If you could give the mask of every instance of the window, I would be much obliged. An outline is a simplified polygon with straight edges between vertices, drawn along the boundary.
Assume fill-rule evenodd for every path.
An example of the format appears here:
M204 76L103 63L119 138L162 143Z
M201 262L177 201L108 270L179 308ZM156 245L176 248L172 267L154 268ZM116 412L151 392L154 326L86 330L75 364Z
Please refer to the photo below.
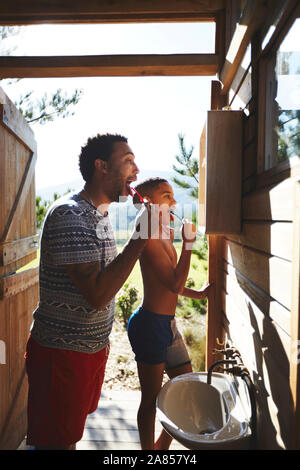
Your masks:
M272 168L281 162L290 158L300 158L300 18L297 18L277 50L272 55L268 61L267 70L266 97L265 136L265 170Z
M33 56L62 55L99 55L122 54L176 54L215 53L215 22L197 22L189 23L183 22L181 23L143 23L123 24L37 25L23 26L19 28L4 27L0 25L0 55Z

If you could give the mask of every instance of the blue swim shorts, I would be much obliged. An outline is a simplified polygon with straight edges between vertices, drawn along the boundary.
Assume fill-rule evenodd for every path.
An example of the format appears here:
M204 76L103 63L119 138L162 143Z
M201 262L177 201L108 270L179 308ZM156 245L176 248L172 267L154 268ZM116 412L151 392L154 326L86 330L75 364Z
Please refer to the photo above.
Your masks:
M189 355L181 335L177 328L174 316L158 314L144 309L143 307L139 307L130 318L127 327L128 335L131 346L135 354L135 361L150 364L156 364L165 363L166 370L178 367L182 365L190 363Z

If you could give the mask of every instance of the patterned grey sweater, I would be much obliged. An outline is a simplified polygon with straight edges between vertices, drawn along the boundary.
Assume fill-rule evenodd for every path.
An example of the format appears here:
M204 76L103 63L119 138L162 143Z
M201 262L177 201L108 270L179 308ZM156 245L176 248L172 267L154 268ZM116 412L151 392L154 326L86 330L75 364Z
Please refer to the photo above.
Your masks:
M102 312L92 308L80 293L68 275L64 265L68 264L100 261L102 269L116 257L117 249L111 225L108 216L104 215L78 194L73 194L58 200L52 205L47 214L44 224L41 242L40 275L40 299L38 307L34 314L34 321L31 334L36 341L43 346L89 353L97 352L108 344L113 321L115 304L113 299Z

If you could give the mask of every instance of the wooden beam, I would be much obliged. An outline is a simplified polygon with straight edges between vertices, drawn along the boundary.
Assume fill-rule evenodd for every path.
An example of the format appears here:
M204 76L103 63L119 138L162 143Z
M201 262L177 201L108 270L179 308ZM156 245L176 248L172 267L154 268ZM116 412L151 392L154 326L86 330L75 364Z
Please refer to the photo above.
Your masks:
M214 110L220 110L228 104L227 101L227 96L225 96L221 94L222 88L221 82L215 80L211 82L211 109Z
M215 54L173 54L171 55L113 55L91 56L56 56L34 57L20 57L14 56L0 57L0 78L30 78L88 76L170 76L190 76L195 75L212 76L216 74L218 69L218 56Z
M216 13L224 9L226 0L175 0L130 0L104 0L100 1L94 0L66 0L63 2L60 0L31 0L24 2L24 0L1 0L0 9L0 24L5 25L37 24L44 23L116 23L162 21L214 21Z
M223 66L225 58L226 30L226 10L222 10L216 17L215 22L216 23L215 28L215 53L218 54L219 60L219 68L218 73L220 74L222 66Z
M263 39L262 44L263 48L258 56L258 60L261 55L268 54L272 48L273 49L279 46L280 43L283 39L293 23L296 17L299 17L300 13L300 7L299 0L275 0L274 11L270 13L269 17L264 23L261 36ZM269 37L267 28L271 27L269 25L276 26L272 34Z
M209 258L208 259L208 275L209 283L213 285L209 292L208 301L206 331L206 371L215 361L224 358L219 354L213 355L213 349L218 348L218 340L222 342L224 340L225 332L222 320L223 316L222 309L222 287L224 284L224 273L222 265L223 264L225 245L225 238L221 235L208 235ZM221 109L226 103L227 97L220 94L221 88L220 82L212 81L211 84L211 110Z
M224 64L220 74L220 79L223 84L222 94L226 94L228 92L239 66L242 61L247 48L251 41L251 39L264 22L267 12L267 4L262 0L248 0L242 16L239 23L237 25L229 46L228 52L227 52Z
M25 271L19 272L19 273L0 278L0 300L15 295L20 292L27 289L31 286L38 283L39 275L39 267L35 267L37 268L32 268Z
M223 349L218 347L224 340L224 333L225 333L222 322L222 287L224 283L224 272L222 268L224 255L225 244L223 235L208 235L209 252L208 267L208 276L209 282L212 286L208 295L208 304L206 330L206 371L216 361L223 358L223 356L219 354L214 354L213 349Z
M38 234L19 239L9 242L0 244L0 266L6 266L16 261L25 257L26 255L34 253L38 248L39 243L38 240L39 239Z

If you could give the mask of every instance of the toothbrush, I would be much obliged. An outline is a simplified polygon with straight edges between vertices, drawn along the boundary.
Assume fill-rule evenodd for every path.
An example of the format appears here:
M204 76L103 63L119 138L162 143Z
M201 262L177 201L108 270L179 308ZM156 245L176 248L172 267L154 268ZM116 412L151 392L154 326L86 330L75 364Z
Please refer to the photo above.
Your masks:
M142 203L146 204L148 201L143 198L135 189L131 187L130 189L137 195ZM133 196L131 193L132 197L133 197Z
M174 211L170 210L169 212L173 215L183 223L183 221L184 219L177 215ZM196 231L196 234L200 236L203 236L203 234L199 233L201 232Z
M182 218L175 213L174 211L170 210L169 212L173 215L183 223L183 218Z

